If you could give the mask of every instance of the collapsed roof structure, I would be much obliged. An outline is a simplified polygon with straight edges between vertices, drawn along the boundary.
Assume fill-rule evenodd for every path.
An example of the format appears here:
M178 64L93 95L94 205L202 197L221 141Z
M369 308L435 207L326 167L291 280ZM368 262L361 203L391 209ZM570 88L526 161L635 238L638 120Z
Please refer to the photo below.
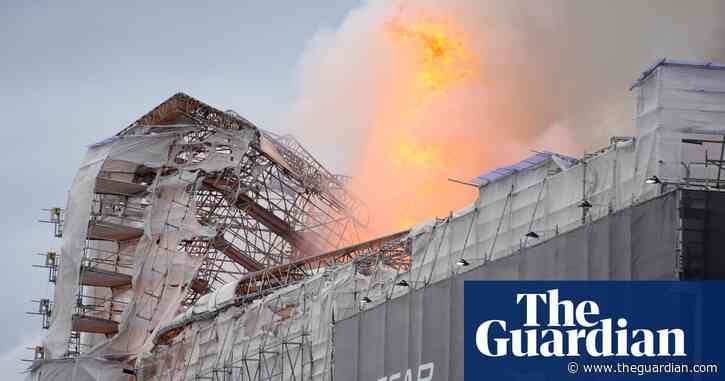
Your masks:
M54 302L48 305L49 333L43 347L44 358L51 359L79 356L94 347L94 352L114 355L138 353L151 343L149 339L159 324L206 295L248 274L346 246L359 241L361 204L344 186L345 178L331 174L290 136L279 136L259 129L233 112L222 112L179 92L113 137L91 146L72 185L66 210L53 209L51 219L58 225L57 234L64 239L59 259L53 253L52 270L56 281Z
M471 180L479 185L479 197L468 207L402 232L358 244L361 204L344 189L344 180L329 173L291 138L266 133L235 114L221 112L179 93L111 139L92 146L74 182L66 211L50 218L62 227L63 242L48 337L29 375L36 380L74 379L245 380L374 380L418 365L418 379L430 380L434 373L444 379L462 379L462 298L457 281L465 279L674 279L711 277L703 264L705 243L674 229L689 216L672 205L687 198L687 209L706 214L706 198L670 192L686 189L720 193L725 183L722 168L725 139L725 72L717 65L662 60L638 79L637 137L614 137L606 148L578 159L544 151L513 165L494 170ZM422 333L436 331L427 342Z

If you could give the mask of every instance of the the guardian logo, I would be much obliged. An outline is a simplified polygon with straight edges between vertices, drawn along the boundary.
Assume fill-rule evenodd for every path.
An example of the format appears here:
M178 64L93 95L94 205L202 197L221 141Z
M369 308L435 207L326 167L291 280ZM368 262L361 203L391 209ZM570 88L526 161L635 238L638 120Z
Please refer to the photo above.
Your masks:
M630 329L626 318L601 317L599 305L595 302L588 300L576 304L569 300L559 300L559 289L551 289L544 293L516 294L516 304L524 307L525 315L523 329L507 330L511 324L504 320L488 320L478 326L475 336L476 349L486 357L499 357L512 355L516 357L576 357L584 355L595 357L627 356L640 357L685 356L685 333L683 329L673 328L654 331L647 329ZM540 308L548 308L548 318L539 322Z

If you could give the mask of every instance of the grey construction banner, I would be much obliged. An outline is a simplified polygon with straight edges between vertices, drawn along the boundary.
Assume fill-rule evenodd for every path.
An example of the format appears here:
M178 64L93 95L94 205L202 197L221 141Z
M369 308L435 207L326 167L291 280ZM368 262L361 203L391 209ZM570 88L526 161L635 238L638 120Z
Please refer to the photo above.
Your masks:
M679 280L677 268L679 231L678 200L682 192L671 192L660 197L618 212L507 257L493 261L461 274L410 292L335 324L335 367L334 380L339 381L355 381L462 380L464 376L464 291L464 280Z

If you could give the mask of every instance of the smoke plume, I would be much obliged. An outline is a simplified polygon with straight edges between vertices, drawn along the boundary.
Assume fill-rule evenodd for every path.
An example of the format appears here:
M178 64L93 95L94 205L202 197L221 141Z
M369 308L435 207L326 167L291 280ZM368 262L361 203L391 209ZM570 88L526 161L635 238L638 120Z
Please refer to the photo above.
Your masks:
M490 1L444 0L394 1L370 0L350 12L336 30L322 30L311 39L299 64L299 99L287 118L294 134L332 169L354 176L350 187L369 205L371 235L403 229L433 216L443 216L475 199L476 189L451 182L447 178L469 179L493 167L515 162L531 154L530 150L549 150L575 155L607 144L609 135L633 135L634 100L627 88L644 68L663 57L725 62L725 2L714 0L685 2L678 0L579 1L575 0L526 1Z

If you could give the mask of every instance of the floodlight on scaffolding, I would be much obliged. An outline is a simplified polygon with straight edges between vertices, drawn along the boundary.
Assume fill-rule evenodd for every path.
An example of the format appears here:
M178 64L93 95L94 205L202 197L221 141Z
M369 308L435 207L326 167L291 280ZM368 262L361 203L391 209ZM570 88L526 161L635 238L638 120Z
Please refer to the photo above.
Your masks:
M540 237L541 236L537 233L533 231L529 231L529 232L525 234L525 238L526 237L534 239L539 239Z
M593 206L588 200L584 199L577 205L579 208L583 208L588 209L592 207Z
M48 220L39 220L39 222L48 223L54 225L54 235L57 239L62 237L63 223L63 209L58 207L54 207L49 209L43 209L49 212L50 215Z
M38 314L49 315L50 313L50 300L48 299L41 299L39 302L39 309Z
M471 265L471 262L483 262L487 260L484 258L471 258L467 259L463 258L459 258L455 263L456 266L462 267L466 267Z
M34 315L38 315L42 317L42 328L47 330L50 326L51 307L51 301L48 299L41 299L39 300L35 300L32 302L38 303L38 307L37 311L33 312L27 312L27 314Z
M42 346L37 346L33 348L34 352L34 360L42 360L45 358L44 347Z
M646 184L660 184L662 183L660 179L655 175L653 175L644 180Z
M411 284L421 283L425 284L427 282L421 281L417 281L401 279L401 280L395 283L395 286L406 287L410 287Z
M56 266L56 261L57 257L56 253L52 251L48 251L46 254L46 258L45 265L48 267L52 267Z
M367 304L372 303L372 299L366 296L364 297L362 297L360 301L361 304Z
M533 229L528 231L524 236L525 239L540 239L542 235L545 235L551 232L555 235L559 235L559 228L557 224L553 229L533 230Z
M44 360L45 356L45 354L44 347L40 346L37 346L33 347L28 347L25 349L33 351L33 358L31 359L21 359L21 361L30 362L34 362L42 360Z
M43 268L48 270L49 277L48 280L51 283L55 283L56 280L58 259L57 253L53 251L49 251L45 253L37 253L45 258L43 264L37 265L32 266L38 268Z

